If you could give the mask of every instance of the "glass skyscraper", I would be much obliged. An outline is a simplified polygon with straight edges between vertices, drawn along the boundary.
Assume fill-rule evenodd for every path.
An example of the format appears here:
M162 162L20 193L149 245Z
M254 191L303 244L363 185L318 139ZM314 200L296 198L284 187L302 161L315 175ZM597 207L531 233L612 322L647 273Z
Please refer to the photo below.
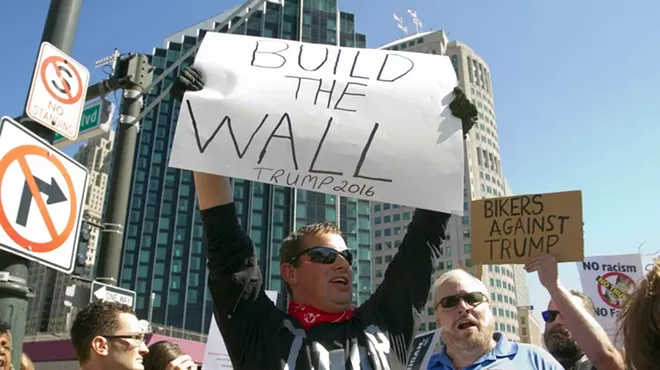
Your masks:
M137 310L140 317L146 317L151 308L154 323L204 333L208 331L212 310L207 284L202 224L197 205L192 173L167 167L180 105L168 96L150 112L143 121L137 146L120 278L120 286L137 291ZM293 229L309 223L327 220L338 222L344 232L347 243L357 257L354 266L354 303L362 303L371 293L371 232L370 202L236 179L234 183L234 196L241 224L253 239L266 288L285 294L279 273L279 249L282 241ZM354 32L354 14L336 11L336 0L286 0L283 5L266 1L265 10L257 12L235 33L353 47L366 47L366 36ZM164 48L155 48L151 59L157 77L209 31L228 19L233 9L165 38ZM168 86L179 72L178 68L151 91L146 100L145 107ZM193 62L192 56L179 67L183 69Z

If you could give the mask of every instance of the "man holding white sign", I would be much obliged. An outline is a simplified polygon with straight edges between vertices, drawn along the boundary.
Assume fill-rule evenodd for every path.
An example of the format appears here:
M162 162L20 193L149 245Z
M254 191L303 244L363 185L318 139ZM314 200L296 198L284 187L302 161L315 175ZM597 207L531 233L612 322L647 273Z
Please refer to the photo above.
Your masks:
M283 81L291 75L286 72L277 72L278 63L286 63L289 48L298 49L301 56L308 44L277 40L266 49L259 43L249 54L246 70L233 63L247 58L240 53L241 45L228 43L236 47L231 61L219 68L204 64L203 59L209 56L214 34L207 34L195 62L197 69L187 69L179 77L172 90L172 96L184 100L174 145L171 165L194 170L195 183L206 234L210 291L213 299L216 319L235 369L366 369L383 370L404 364L415 327L415 319L426 303L435 261L450 217L448 213L417 209L398 252L390 264L383 282L369 300L356 309L351 308L353 282L352 255L336 226L330 222L306 226L288 236L282 243L280 254L280 271L291 300L287 314L278 309L266 295L251 240L238 223L230 179L219 174L247 175L217 145L212 158L197 156L210 149L210 143L226 123L233 144L228 147L241 159L245 156L252 141L269 118L267 113L256 130L250 123L230 121L264 108L275 109L257 90L268 90L278 74ZM441 131L436 146L467 134L476 119L476 109L459 89L454 92L455 76L448 59L439 69L445 74L444 79L435 72L428 79L437 78L435 88L421 84L421 94L438 105L416 115L408 121L412 128L423 120L433 120ZM284 141L290 149L279 154L294 164L283 166L287 181L283 185L306 188L299 183L290 183L291 167L297 164L295 145L308 143L311 130L305 131L279 112L275 129L269 134L258 156L259 163L270 151L269 142ZM353 53L354 68L361 52L381 57L383 68L372 80L397 80L406 74L386 72L387 59L418 61L414 56L398 58L382 52L322 46L328 50L325 58L310 60L300 68L310 71L328 61L328 55L334 55L333 64L338 71L342 53ZM453 194L438 194L451 201L435 203L434 208L451 208L455 199L462 198L462 187ZM251 73L270 82L260 85L242 85L240 79ZM253 132L240 149L235 135L248 124ZM319 80L316 97L322 93L332 95L337 84L347 85L344 79L328 89ZM309 114L300 116L309 127L321 113L311 108ZM458 123L451 113L463 119L464 129L453 132L448 127ZM345 136L347 151L363 139ZM363 115L373 138L378 128L367 120L374 112ZM319 151L333 123L329 121L315 152ZM397 108L400 94L393 94L389 102ZM325 158L327 163L345 160L338 152L335 158ZM292 126L303 133L296 144ZM256 72L259 68L271 68L270 76ZM383 179L376 176L363 176L373 183ZM254 100L234 98L234 94L245 96L252 95ZM328 101L325 107L339 106L338 100ZM462 163L463 155L461 142L461 155L451 159ZM417 178L408 178L408 191ZM289 128L282 135L278 130L283 125ZM267 59L259 59L260 53L269 54ZM369 197L367 191L353 196ZM247 44L254 38L240 37ZM218 126L208 135L208 126ZM333 181L344 175L334 174ZM437 168L423 168L428 173ZM349 79L358 76L354 70ZM301 73L300 85L306 75ZM355 126L361 122L347 121ZM186 90L196 92L183 95Z

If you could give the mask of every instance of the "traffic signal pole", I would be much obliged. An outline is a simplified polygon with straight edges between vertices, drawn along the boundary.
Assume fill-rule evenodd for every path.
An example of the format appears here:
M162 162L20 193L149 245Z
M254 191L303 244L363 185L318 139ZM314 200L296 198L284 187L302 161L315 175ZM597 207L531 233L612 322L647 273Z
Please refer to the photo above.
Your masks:
M20 369L21 356L23 352L23 345L26 326L28 300L31 295L27 282L29 273L29 261L10 253L0 251L0 319L10 324L13 338L12 357L12 364L14 369ZM65 53L71 56L79 19L82 0L51 0L42 35L42 42L47 41ZM21 120L23 125L42 138L52 144L54 139L55 132L31 120Z
M143 104L143 96L151 86L154 69L146 55L134 54L121 61L118 66L118 75L127 77L124 88L114 155L114 162L108 194L112 199L107 204L105 212L103 235L99 249L100 257L98 261L97 279L101 278L113 285L118 285L120 263L126 223L135 153L139 127L139 118Z

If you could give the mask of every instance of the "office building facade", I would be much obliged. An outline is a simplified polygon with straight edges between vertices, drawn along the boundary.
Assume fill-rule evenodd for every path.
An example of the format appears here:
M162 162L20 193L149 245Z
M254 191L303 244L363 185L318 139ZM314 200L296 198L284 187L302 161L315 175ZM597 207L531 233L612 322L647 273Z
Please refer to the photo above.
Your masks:
M59 333L67 331L68 326L75 315L75 310L64 305L64 299L66 287L74 283L70 276L36 263L32 263L29 278L29 285L35 293L35 297L30 300L27 320L26 333L31 334L42 332ZM108 186L109 168L115 135L115 131L111 131L98 137L90 139L78 149L73 158L88 169L89 175L86 201L84 209L84 219L100 225ZM91 227L83 276L89 279L91 276L99 240L99 228Z
M453 216L448 224L446 241L441 250L442 254L435 277L452 269L462 267L481 279L489 290L496 329L506 334L509 339L519 342L517 296L528 296L526 281L516 278L520 266L504 265L473 266L471 262L470 205L473 199L502 196L507 193L499 152L493 93L489 68L482 58L466 45L458 41L449 42L443 30L411 35L383 46L380 49L447 55L450 59L458 78L459 84L469 99L475 103L479 112L479 120L465 141L465 164L464 217ZM374 264L373 290L381 283L385 271L404 235L414 209L386 203L374 203L372 211L373 220ZM419 330L435 330L432 304L429 300Z
M535 318L531 306L519 306L518 309L519 333L521 342L535 345L544 348L543 334L541 326Z
M195 332L207 333L212 311L211 300L207 287L206 255L203 246L203 233L191 172L167 167L180 105L168 96L156 106L143 120L134 163L131 198L121 267L120 286L137 291L137 311L142 318L152 311L154 324ZM266 288L285 293L279 272L279 250L282 240L294 229L307 224L325 220L338 222L345 233L347 244L356 252L355 275L355 303L362 303L371 293L371 231L369 202L243 180L234 179L234 196L240 223L252 238ZM354 15L337 11L336 0L288 0L282 4L266 1L263 11L257 11L234 33L350 47L366 47L366 37L355 32ZM229 19L232 9L166 37L164 47L155 49L151 58L157 77L209 31L223 25L222 33L241 18ZM179 71L194 62L192 56L153 89L148 96L146 106L173 82Z

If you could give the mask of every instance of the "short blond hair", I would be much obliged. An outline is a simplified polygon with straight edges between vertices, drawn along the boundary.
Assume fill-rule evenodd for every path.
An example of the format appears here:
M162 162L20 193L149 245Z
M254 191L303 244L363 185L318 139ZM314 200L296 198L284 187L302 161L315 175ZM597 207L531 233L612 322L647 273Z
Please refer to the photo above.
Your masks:
M442 274L432 285L432 297L433 307L437 307L438 301L437 292L438 288L447 282L454 282L464 280L471 280L477 283L480 288L484 294L487 294L487 289L484 283L473 275L469 273L462 269L454 269Z

